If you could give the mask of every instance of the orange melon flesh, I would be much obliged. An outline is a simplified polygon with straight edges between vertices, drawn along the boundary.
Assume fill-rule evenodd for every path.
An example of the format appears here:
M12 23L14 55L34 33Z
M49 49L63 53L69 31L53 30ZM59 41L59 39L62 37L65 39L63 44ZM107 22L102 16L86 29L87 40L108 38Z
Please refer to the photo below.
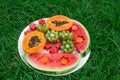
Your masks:
M44 34L42 32L36 31L32 31L34 32L31 32L26 35L25 36L23 39L22 46L23 50L28 54L32 54L38 52L43 49L43 48L45 44ZM29 46L29 40L32 39L30 38L34 36L38 36L38 37L40 41L39 45L35 47L31 48Z
M56 31L60 31L67 30L71 27L72 27L72 23L73 25L72 20L65 16L61 15L57 15L55 16L54 16L46 20L46 24L48 24L48 26L52 29ZM65 24L64 24L60 26L56 26L56 24L53 24L52 21L67 21L69 23Z

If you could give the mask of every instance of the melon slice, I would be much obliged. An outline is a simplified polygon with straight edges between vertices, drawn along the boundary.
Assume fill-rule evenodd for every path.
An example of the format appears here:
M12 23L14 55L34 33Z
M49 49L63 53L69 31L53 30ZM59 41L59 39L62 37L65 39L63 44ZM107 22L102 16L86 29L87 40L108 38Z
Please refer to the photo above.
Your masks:
M58 31L68 30L72 25L72 20L69 18L65 16L61 15L56 15L46 20L46 24L53 30Z
M70 29L70 32L74 33L73 34L73 41L76 48L78 52L82 54L82 57L86 56L90 51L90 39L89 34L86 28L79 22L75 20L73 20L73 25Z
M26 59L27 61L31 66L32 67L36 69L41 71L42 72L46 73L57 74L64 73L70 71L76 67L80 60L80 54L74 54L60 53L53 54L41 53L37 53L35 54L31 54L26 56Z

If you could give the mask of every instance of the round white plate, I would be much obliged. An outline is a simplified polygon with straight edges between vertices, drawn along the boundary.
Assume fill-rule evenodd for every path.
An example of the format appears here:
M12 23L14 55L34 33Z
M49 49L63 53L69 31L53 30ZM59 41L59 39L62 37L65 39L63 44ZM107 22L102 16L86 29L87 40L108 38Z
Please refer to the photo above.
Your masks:
M21 58L26 64L26 65L34 70L27 62L24 57L25 52L23 51L22 47L22 43L24 36L24 32L29 29L29 25L28 27L27 25L21 33L18 41L18 48L19 54ZM62 74L46 74L39 71L36 72L39 72L46 75L55 76L61 76L69 74L74 72L81 68L87 61L90 55L90 51L89 51L86 56L82 58L82 56L79 63L77 67L69 72ZM38 24L38 20L34 22L34 23ZM48 18L43 18L46 19Z

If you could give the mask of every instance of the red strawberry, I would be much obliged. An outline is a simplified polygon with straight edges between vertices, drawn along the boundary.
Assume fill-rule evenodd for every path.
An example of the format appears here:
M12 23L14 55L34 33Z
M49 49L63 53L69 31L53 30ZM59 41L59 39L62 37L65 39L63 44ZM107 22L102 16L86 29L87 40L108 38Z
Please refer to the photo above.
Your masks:
M56 42L54 46L58 49L60 49L61 45L61 43L57 42L57 44Z
M46 41L46 43L44 47L44 48L48 50L49 49L53 46L49 43L51 42Z
M39 24L44 25L45 24L45 20L41 19L38 21Z
M30 25L29 23L29 29L33 31L36 30L36 26L37 27L35 23L31 23Z
M49 53L54 54L54 53L58 53L58 49L55 47L51 47L49 51Z
M33 31L30 30L26 30L24 33L25 36L27 34Z

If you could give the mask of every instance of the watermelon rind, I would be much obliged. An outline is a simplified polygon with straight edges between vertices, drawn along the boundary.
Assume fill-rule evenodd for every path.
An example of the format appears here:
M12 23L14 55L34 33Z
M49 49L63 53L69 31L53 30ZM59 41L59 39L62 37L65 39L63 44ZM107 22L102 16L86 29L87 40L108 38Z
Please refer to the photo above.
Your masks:
M89 46L81 55L82 58L84 58L87 54L91 52L90 48L91 50L90 46L91 48L90 44Z

